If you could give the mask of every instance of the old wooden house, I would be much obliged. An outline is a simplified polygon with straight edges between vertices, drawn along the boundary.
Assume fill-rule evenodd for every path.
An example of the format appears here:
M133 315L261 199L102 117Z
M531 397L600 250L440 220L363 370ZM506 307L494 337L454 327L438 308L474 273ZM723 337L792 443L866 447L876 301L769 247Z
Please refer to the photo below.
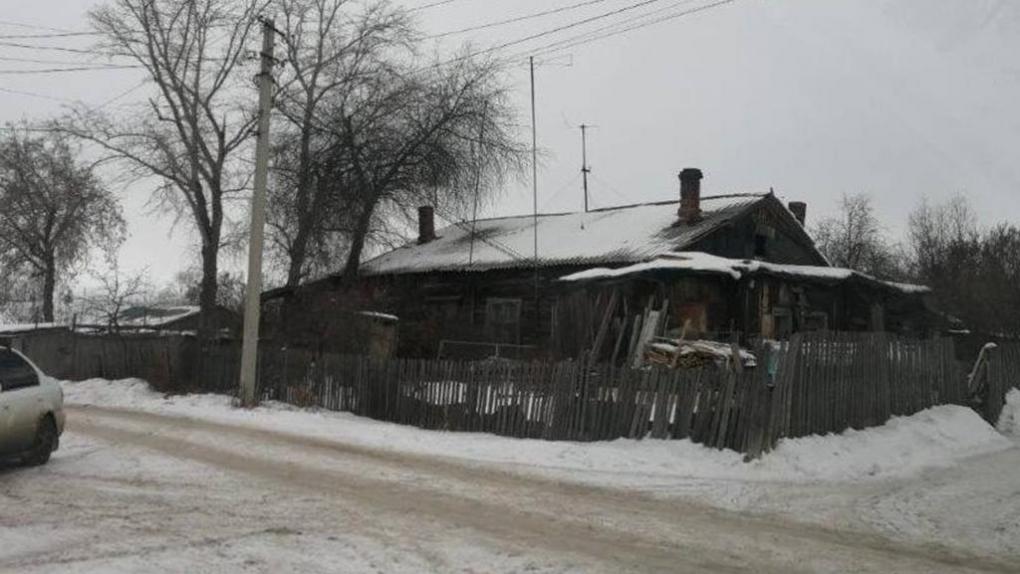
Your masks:
M433 209L424 206L419 212L419 236L415 241L365 262L356 282L329 277L294 290L276 291L265 298L278 324L266 326L270 333L297 340L323 340L327 332L343 331L351 311L379 311L399 316L399 355L432 356L441 351L462 356L501 354L572 355L583 345L581 332L594 333L599 314L604 314L609 291L618 290L617 322L648 306L670 306L664 313L664 330L685 325L706 337L781 338L799 330L912 330L924 328L924 288L897 285L849 271L831 268L805 229L806 204L797 202L786 205L772 193L702 195L700 170L687 169L680 173L680 200L623 206L586 212L531 215L459 222L436 231ZM715 260L713 270L681 269L676 254L702 254ZM585 280L583 271L624 269L618 276L595 273ZM634 268L665 261L657 270ZM578 307L588 306L588 318L578 317Z

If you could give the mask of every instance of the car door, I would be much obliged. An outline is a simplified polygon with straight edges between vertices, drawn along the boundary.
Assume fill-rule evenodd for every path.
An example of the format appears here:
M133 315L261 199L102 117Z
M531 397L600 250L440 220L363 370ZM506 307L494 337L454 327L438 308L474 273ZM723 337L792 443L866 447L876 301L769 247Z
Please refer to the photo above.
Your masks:
M0 456L4 456L12 453L15 449L14 426L13 421L14 413L13 409L14 395L0 384Z
M34 438L37 423L45 405L41 392L38 374L25 360L7 348L0 348L0 409L0 444L5 454L21 451L29 448Z

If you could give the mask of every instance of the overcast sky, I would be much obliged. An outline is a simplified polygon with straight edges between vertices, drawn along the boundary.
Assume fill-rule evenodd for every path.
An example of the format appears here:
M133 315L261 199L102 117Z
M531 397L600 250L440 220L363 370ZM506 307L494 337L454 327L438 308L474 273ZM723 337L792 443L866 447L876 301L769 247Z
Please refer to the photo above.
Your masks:
M775 190L783 199L807 201L812 222L832 212L842 193L870 192L891 235L900 232L910 211L924 195L940 200L958 192L969 196L983 222L1020 221L1020 111L1020 34L1020 3L1003 0L737 0L730 4L569 50L537 70L539 140L546 157L540 170L539 201L543 212L581 209L579 123L596 124L589 141L593 205L606 206L678 197L677 174L682 167L700 167L705 173L705 194ZM55 75L0 75L0 121L39 120L60 113L61 102L1 91L7 89L100 104L135 87L141 78L131 70ZM131 237L121 253L126 268L148 267L156 281L167 280L190 259L191 238L183 222L171 235L172 216L147 212L148 185L117 188L129 217ZM424 30L437 33L572 4L578 0L453 0L445 5L418 12ZM85 27L84 14L94 0L5 0L4 21L78 30ZM588 8L454 38L481 47L496 45L627 5L638 0L606 0ZM489 216L530 212L530 183L510 185L487 210ZM527 70L523 60L510 72L523 123L529 121ZM0 47L0 56L73 61L75 55ZM512 54L606 24L602 22L512 48ZM661 0L643 11L677 5L676 12L708 1ZM0 62L6 70L46 67L40 64ZM0 25L0 35L33 32L7 23ZM145 95L138 89L109 106L113 109ZM50 45L87 46L87 42L61 38ZM449 38L439 49L451 49Z

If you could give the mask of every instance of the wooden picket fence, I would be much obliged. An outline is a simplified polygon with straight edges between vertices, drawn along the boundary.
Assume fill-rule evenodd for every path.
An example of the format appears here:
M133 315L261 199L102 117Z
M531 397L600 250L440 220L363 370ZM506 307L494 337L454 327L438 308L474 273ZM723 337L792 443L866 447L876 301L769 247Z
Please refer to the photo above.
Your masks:
M266 350L260 364L260 391L264 399L325 408L428 429L493 433L506 436L552 440L592 441L625 438L689 439L709 446L736 450L754 457L774 447L780 439L878 426L893 416L908 415L938 404L967 402L967 383L955 360L951 339L910 340L883 334L827 333L796 335L787 345L758 347L759 367L739 372L726 369L674 370L659 368L637 370L609 365L405 360L380 361L364 357L321 355L295 350Z
M420 428L492 433L505 436L553 440L594 441L627 438L688 439L711 447L732 449L755 457L775 447L780 439L878 426L894 416L908 415L938 404L973 404L992 423L1000 416L1006 391L1020 382L1020 345L995 347L985 352L969 379L956 361L952 339L914 340L881 333L817 333L796 335L788 343L765 345L752 349L758 359L758 368L736 371L724 368L673 370L662 367L635 369L604 364L497 361L380 360L366 357L320 354L298 349L283 349L266 342L260 346L259 387L262 398L345 412ZM229 341L201 345L191 337L65 337L48 346L36 340L23 350L54 357L53 364L66 363L69 378L108 377L143 377L164 392L235 392L239 373L239 346Z

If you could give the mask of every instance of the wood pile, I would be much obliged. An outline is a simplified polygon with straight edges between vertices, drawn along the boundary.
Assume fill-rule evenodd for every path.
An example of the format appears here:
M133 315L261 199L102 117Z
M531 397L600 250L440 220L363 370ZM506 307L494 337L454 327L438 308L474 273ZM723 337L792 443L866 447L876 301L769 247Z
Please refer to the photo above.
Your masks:
M729 368L732 357L732 347L728 344L705 340L687 340L656 337L646 345L643 356L644 365L660 365L678 369L693 369L707 367ZM743 368L752 368L756 366L757 362L755 355L741 348L739 351Z

